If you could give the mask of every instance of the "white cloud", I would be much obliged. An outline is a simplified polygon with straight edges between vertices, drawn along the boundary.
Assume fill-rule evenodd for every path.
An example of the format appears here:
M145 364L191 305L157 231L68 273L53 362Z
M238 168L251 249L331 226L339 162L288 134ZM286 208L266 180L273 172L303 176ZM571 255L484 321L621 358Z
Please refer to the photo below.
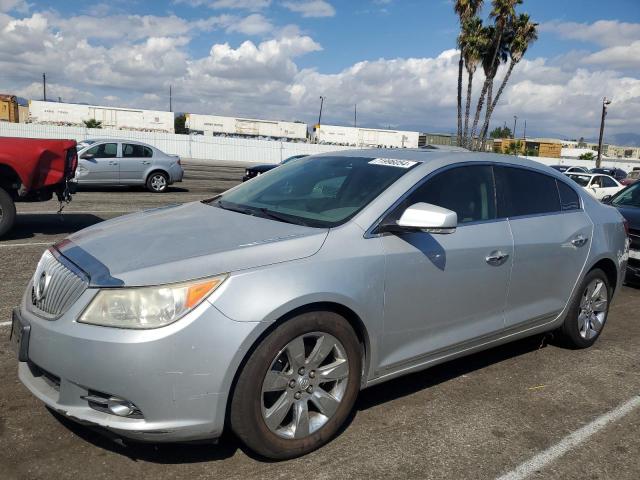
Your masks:
M331 17L335 15L335 9L331 4L324 0L288 0L281 3L286 8L292 11L300 14L304 17Z
M610 68L625 70L640 69L640 39L628 45L619 45L607 48L595 53L586 56L583 61L588 64Z
M270 32L274 29L273 24L265 17L261 14L252 14L246 17L233 22L227 27L227 32L238 32L247 35L261 35Z
M623 22L615 20L600 20L593 23L584 23L553 21L544 23L539 26L540 32L552 32L563 38L585 42L607 47L622 45L626 45L636 40L640 40L640 24Z
M207 6L213 9L241 9L253 11L261 10L270 6L273 0L174 0L174 3L179 4L187 4L194 7Z
M0 0L0 12L8 12L15 11L21 13L26 13L29 9L28 3L24 0Z

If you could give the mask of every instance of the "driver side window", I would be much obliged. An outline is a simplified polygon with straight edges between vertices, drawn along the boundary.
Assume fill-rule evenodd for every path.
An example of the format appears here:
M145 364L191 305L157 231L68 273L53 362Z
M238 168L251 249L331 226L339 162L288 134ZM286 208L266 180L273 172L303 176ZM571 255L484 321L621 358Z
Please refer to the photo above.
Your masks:
M94 158L115 158L117 155L117 143L105 143L93 147L86 151L84 155L93 155Z
M496 206L496 199L492 167L487 165L478 166L464 166L452 168L436 175L419 187L404 201L400 210L400 215L408 207L416 203L423 202L449 209L457 213L459 224L497 219Z

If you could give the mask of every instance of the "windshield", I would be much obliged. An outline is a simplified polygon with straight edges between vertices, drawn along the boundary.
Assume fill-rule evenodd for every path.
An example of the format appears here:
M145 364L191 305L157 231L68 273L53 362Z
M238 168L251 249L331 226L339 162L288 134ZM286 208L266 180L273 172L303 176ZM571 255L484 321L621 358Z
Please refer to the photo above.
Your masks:
M578 184L583 187L589 186L588 185L591 178L591 177L587 175L571 174L567 175Z
M640 208L640 183L636 183L622 191L618 194L612 199L611 204L618 207L633 207Z
M337 226L351 218L402 176L418 162L408 160L380 159L337 156L339 157L307 157L284 165L241 185L230 191L212 200L211 204L221 208L297 224L324 228Z

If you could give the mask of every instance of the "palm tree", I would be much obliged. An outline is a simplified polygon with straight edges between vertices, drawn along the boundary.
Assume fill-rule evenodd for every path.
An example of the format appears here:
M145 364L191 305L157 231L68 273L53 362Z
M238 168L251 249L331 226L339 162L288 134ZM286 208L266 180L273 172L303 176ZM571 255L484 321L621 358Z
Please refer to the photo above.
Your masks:
M466 105L465 112L464 131L462 137L464 144L459 143L460 146L465 146L467 142L466 140L468 133L470 110L472 93L473 77L478 65L482 59L483 52L486 47L486 42L487 36L480 18L475 17L467 20L464 24L462 32L459 39L466 69L468 75Z
M484 103L484 97L487 96L488 100L488 105L492 103L490 88L492 89L493 81L498 69L502 47L504 43L503 36L505 30L509 22L515 15L515 9L516 5L522 4L523 0L492 0L492 10L490 15L494 20L495 25L493 33L493 40L491 44L491 48L486 52L487 56L483 65L486 77L478 103L471 133L471 139L475 136L479 119Z
M456 0L454 6L455 13L459 16L461 28L468 19L475 17L482 6L484 0ZM458 121L458 129L457 131L458 145L461 145L462 139L462 79L464 62L462 48L460 45L461 54L460 55L458 73L457 109Z
M487 108L487 113L484 124L481 130L481 136L482 144L484 145L488 129L491 116L509 80L515 65L520 62L530 45L536 41L538 37L537 30L537 23L532 23L529 14L520 14L513 22L509 42L509 50L510 62L509 67L495 98L492 103L488 103Z

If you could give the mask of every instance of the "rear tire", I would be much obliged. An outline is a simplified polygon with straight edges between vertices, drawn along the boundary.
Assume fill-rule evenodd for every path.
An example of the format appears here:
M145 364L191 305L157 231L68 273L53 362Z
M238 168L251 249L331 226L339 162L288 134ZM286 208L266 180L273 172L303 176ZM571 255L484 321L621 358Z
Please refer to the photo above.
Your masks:
M0 238L11 229L15 223L16 211L15 204L12 198L4 188L0 187Z
M354 330L344 318L334 312L309 312L290 319L271 332L254 350L240 373L231 399L230 422L233 431L248 448L265 457L279 460L297 457L308 453L327 443L338 431L350 414L359 391L362 371L362 354L360 344Z
M605 325L608 315L610 298L612 293L607 275L601 269L594 269L588 273L577 290L566 318L560 330L561 335L568 347L581 349L591 347L599 337Z
M146 183L146 187L150 192L155 193L163 193L167 190L169 183L169 178L167 174L163 172L154 172L149 175Z

